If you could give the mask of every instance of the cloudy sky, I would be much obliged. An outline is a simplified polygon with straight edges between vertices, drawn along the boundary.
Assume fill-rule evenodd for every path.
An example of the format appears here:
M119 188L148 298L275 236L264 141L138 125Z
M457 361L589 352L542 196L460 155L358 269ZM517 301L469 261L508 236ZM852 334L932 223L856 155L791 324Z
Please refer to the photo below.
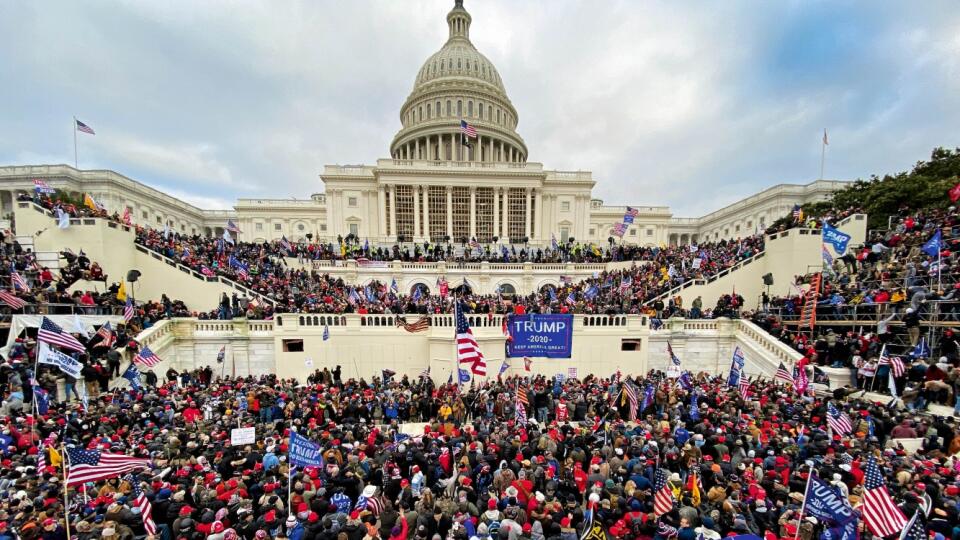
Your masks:
M829 1L653 2L597 0L467 0L473 43L497 66L520 116L519 131L530 147L530 159L557 170L592 170L598 183L593 194L611 204L670 205L677 216L697 216L778 182L811 182L819 176L822 131L829 130L825 177L847 179L906 169L936 146L960 147L960 12L953 2L845 2ZM369 163L388 155L388 143L399 128L398 112L423 61L445 42L445 17L453 0L166 1L118 0L20 2L0 0L0 97L5 113L0 124L0 164L73 163L72 115L94 127L97 136L80 135L80 168L110 168L205 207L228 207L236 197L304 197L323 189L318 177L323 165Z

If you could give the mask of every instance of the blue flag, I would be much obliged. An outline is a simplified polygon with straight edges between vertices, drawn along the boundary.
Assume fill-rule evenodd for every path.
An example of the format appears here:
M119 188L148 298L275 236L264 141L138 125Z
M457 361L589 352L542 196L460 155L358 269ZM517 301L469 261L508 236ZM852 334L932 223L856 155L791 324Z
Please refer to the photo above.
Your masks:
M931 353L929 346L925 343L925 337L921 337L920 341L914 348L910 355L916 358L929 358Z
M330 338L329 329L328 325L325 325L322 338L324 340L322 341L326 341Z
M678 381L680 385L685 391L689 391L693 389L693 383L691 377L690 371L684 371L679 378Z
M460 368L459 371L459 382L461 383L465 383L470 381L470 372L467 370Z
M132 363L131 363L121 376L126 379L130 382L131 387L138 390L141 388L140 379L140 373L137 367Z
M734 351L732 359L730 371L728 377L728 386L733 387L738 386L739 380L742 374L745 363L745 359L741 349L738 345Z
M858 516L852 509L847 499L833 486L825 482L812 471L805 498L805 512L823 522L825 529L823 537L832 540L855 540L857 536L857 526Z
M640 406L640 411L646 410L650 406L653 404L654 400L655 388L651 385L646 385L644 392L644 396Z
M38 386L34 385L33 388L33 393L39 415L47 414L49 410L49 395L46 390L44 390Z
M942 240L942 232L938 229L934 235L922 246L922 251L931 257L935 257L939 256Z
M824 222L822 232L823 242L831 244L834 248L838 255L843 255L846 250L851 237L851 236Z
M549 295L552 302L556 302L557 301L557 297L555 289L553 287L549 287Z
M322 457L319 444L308 439L300 435L296 432L291 432L288 454L290 463L296 466L305 466L324 467L324 461Z
M689 415L691 419L695 420L699 420L700 416L699 414L698 397L698 393L694 391L691 395L689 410Z

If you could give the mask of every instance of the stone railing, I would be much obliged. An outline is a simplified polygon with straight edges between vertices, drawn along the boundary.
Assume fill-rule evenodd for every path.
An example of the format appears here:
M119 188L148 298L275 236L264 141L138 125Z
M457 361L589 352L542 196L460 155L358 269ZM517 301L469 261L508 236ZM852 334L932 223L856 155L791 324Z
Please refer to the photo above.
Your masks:
M670 298L680 293L686 288L697 285L704 285L713 282L757 261L765 256L765 251L760 251L752 257L742 260L732 266L705 278L690 279L658 296L646 301L644 305L651 305L658 299L665 302Z

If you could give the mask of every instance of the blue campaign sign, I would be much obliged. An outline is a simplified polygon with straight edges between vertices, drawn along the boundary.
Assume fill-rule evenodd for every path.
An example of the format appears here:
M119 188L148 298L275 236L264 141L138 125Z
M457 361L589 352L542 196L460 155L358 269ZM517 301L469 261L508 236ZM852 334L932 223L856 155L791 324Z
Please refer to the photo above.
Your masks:
M851 238L851 236L833 227L827 223L824 223L822 231L823 242L832 244L838 255L843 255Z
M525 315L510 315L508 319L509 332L513 340L508 342L507 357L519 357L571 358L572 353L573 314L527 314Z
M323 459L320 452L320 445L292 431L290 436L289 455L290 463L296 466L323 466Z

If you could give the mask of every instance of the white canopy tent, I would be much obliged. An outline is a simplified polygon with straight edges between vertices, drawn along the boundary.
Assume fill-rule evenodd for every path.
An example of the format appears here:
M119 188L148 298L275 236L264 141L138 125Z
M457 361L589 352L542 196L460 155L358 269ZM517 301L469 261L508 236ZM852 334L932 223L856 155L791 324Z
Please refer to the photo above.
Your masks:
M86 333L90 335L94 333L94 326L99 326L109 322L115 325L125 322L123 317L118 315L74 315L13 315L7 340L4 346L0 348L0 354L6 357L17 339L27 328L39 328L43 318L46 317L69 333ZM77 326L82 325L82 329Z

